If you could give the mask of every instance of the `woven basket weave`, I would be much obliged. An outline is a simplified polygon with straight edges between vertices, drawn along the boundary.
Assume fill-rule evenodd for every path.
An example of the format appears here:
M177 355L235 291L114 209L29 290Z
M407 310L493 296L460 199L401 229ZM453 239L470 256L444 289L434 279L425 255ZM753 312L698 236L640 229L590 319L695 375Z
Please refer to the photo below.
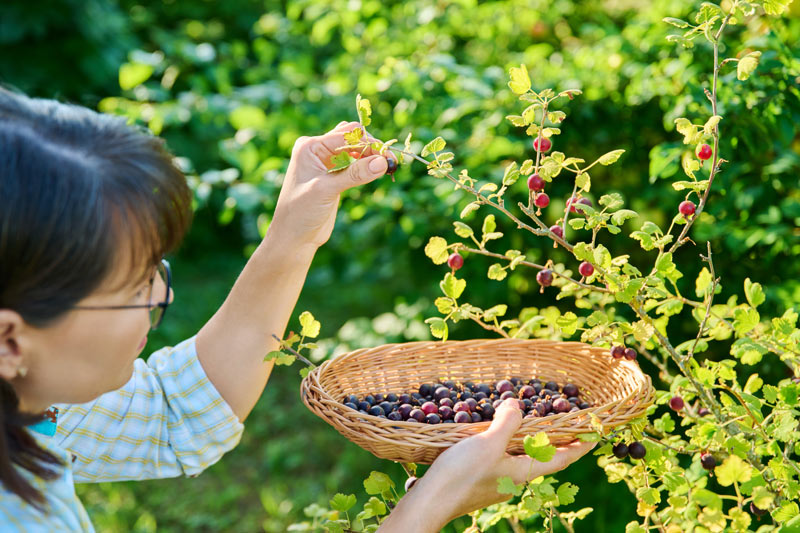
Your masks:
M592 405L587 409L540 418L524 419L522 425L510 442L507 451L512 454L523 454L523 436L545 430L552 444L561 445L574 441L578 434L594 431L588 413L594 413L605 428L618 427L641 415L655 399L651 380L634 361L612 359L607 350L577 342L513 339L492 339L488 340L415 342L388 345L354 351L326 361L308 374L301 384L301 398L310 410L327 422L348 439L380 458L396 461L429 464L444 450L463 439L486 430L491 422L432 425L390 420L367 415L344 406L342 400L347 394L408 393L417 391L421 384L447 380L459 382L489 383L513 377L578 384L583 399Z

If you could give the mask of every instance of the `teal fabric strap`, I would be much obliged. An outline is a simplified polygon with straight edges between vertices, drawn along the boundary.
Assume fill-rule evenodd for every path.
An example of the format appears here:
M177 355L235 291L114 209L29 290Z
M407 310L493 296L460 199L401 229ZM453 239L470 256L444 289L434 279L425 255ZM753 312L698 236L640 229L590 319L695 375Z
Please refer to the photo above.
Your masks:
M45 419L35 424L28 426L28 429L46 436L54 436L56 432L57 426L58 409L56 407L52 407L45 412Z

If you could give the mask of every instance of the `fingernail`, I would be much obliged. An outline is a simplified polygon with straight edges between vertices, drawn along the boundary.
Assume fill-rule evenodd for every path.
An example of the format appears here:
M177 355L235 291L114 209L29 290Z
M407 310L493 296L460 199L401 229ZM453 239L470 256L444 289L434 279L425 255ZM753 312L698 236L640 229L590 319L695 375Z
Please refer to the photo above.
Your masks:
M378 156L373 159L369 164L369 170L375 173L383 171L387 168L387 164L385 158Z

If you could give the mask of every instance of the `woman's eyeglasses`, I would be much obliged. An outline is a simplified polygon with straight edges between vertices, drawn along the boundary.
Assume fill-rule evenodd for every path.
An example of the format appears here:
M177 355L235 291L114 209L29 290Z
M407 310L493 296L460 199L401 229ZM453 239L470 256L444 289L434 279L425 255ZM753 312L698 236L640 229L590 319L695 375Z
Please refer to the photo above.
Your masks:
M86 309L90 310L109 309L129 309L148 308L150 318L151 330L156 330L161 323L165 313L169 305L169 299L171 287L171 271L169 263L163 258L157 268L156 275L161 277L164 282L165 290L164 294L155 294L155 276L151 279L148 294L147 304L131 305L103 306L74 306L73 309Z

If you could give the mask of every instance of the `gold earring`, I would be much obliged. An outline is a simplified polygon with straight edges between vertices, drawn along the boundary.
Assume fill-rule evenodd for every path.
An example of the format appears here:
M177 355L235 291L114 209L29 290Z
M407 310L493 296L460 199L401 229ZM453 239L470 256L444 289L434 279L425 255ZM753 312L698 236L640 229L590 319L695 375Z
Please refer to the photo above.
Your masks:
M20 377L25 378L28 372L28 371L27 367L22 367L22 366L18 368L17 372L19 376Z

